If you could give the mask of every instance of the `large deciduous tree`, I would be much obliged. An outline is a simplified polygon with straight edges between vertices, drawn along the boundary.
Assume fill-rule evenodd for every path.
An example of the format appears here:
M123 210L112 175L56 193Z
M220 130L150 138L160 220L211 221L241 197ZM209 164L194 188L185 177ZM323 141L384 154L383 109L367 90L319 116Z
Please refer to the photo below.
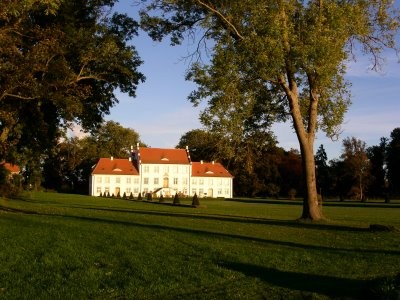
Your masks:
M360 200L366 199L365 192L365 188L368 184L368 180L370 179L370 162L367 154L366 143L354 137L350 138L348 137L343 140L343 151L341 157L343 160L345 169L347 173L353 180L354 185L352 193Z
M235 102L239 106L254 105L254 101L263 103L271 122L277 120L283 108L290 118L300 145L306 189L302 217L317 220L324 217L318 207L314 155L314 142L317 130L321 130L331 137L335 137L338 133L350 100L348 84L344 78L347 60L351 57L358 45L372 56L375 66L379 64L383 48L395 48L395 39L399 26L398 12L393 10L392 1L384 0L356 0L352 1L322 0L301 1L297 0L216 0L153 0L142 14L142 27L147 30L153 39L158 40L171 33L172 44L180 43L187 33L190 37L197 27L202 36L199 40L199 50L203 41L212 40L209 51L211 58L207 64L195 63L189 74L189 79L194 80L199 86L198 90L191 94L190 99L195 102L206 98L211 106L223 106L228 102ZM157 11L154 16L150 15L150 10Z
M35 157L49 149L56 143L62 131L59 127L65 127L75 121L88 130L96 128L102 121L104 115L109 113L109 109L118 102L114 92L117 88L135 97L136 86L145 78L137 69L141 62L134 47L127 44L137 33L138 23L126 15L113 13L111 9L116 0L39 0L25 1L1 1L0 8L0 161L4 159L14 161L28 149Z

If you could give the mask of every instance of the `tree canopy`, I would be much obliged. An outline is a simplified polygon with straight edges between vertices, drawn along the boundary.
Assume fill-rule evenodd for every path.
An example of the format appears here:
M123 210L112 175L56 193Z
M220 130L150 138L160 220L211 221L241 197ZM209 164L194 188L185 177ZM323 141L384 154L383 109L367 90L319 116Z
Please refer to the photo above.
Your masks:
M80 123L85 130L94 130L102 121L104 115L109 113L109 109L118 102L114 92L117 88L133 97L138 84L145 78L137 69L141 63L135 48L127 43L137 34L138 24L125 14L112 13L111 9L116 0L101 0L97 1L83 0L42 0L26 1L1 1L0 8L0 160L16 161L18 153L27 151L41 153L55 145L61 133L60 127L67 127L73 122Z
M317 197L314 154L314 141L317 130L321 130L331 137L336 137L340 130L340 126L350 103L349 83L345 79L346 63L359 48L371 55L375 67L379 67L384 48L395 48L395 38L399 28L399 14L394 8L392 1L382 0L367 1L363 0L349 1L323 0L300 1L292 0L283 1L235 0L228 1L188 0L153 0L142 14L142 26L154 40L159 40L167 35L171 35L171 43L176 45L198 28L201 35L198 50L203 41L210 40L210 61L205 63L194 62L187 78L194 81L200 86L188 98L195 103L206 98L210 108L223 108L228 116L231 108L245 110L257 107L253 123L268 126L271 122L290 118L298 138L302 157L306 194L302 214L303 218L319 219L324 217L317 204ZM150 11L158 12L151 16Z

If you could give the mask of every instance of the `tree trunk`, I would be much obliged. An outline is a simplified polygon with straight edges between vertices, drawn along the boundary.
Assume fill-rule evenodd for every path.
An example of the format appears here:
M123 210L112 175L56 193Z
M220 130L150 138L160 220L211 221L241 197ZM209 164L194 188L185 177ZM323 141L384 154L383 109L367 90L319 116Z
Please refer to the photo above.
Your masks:
M316 184L315 161L314 162L313 144L303 145L301 141L300 141L302 161L303 165L303 174L305 182L306 190L306 194L304 198L303 209L301 217L302 219L319 220L323 218L322 212L318 203L318 196Z
M318 220L323 219L322 212L318 204L318 196L316 182L316 176L314 154L314 143L317 120L317 114L318 98L311 93L310 94L310 103L308 113L308 121L307 131L304 125L303 118L299 103L297 85L288 71L289 85L282 84L283 86L289 101L290 111L293 121L294 128L300 145L301 154L303 166L302 166L306 189L306 194L304 198L303 209L301 219ZM280 82L284 82L283 77Z

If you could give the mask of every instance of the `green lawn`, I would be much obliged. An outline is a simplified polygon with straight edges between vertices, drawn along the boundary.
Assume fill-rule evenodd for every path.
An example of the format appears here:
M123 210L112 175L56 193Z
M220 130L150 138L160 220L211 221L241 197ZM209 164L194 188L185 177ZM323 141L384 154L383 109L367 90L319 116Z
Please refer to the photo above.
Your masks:
M366 293L373 298L385 292L395 298L399 292L389 280L383 284L375 283L379 278L394 276L400 272L400 231L381 232L369 230L370 223L389 225L400 228L400 201L391 204L375 203L326 203L323 211L330 221L316 224L294 221L301 214L301 204L295 201L249 200L200 200L203 207L199 208L51 193L34 193L19 200L0 199L0 298L9 299L272 299L365 299Z

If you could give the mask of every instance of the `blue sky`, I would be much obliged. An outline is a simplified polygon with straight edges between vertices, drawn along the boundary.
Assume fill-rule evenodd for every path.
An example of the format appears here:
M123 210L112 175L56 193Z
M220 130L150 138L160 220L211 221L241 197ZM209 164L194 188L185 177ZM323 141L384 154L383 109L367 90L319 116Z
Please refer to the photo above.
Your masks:
M187 99L188 94L195 89L195 85L184 80L185 72L189 65L189 61L183 59L194 49L188 44L172 47L167 40L161 43L153 42L144 32L132 41L144 62L140 69L147 79L145 83L139 85L136 98L131 98L123 94L117 94L120 103L111 109L111 114L105 119L119 122L122 126L132 128L139 133L142 141L152 147L175 147L182 135L191 129L202 128L198 118L201 108L193 106ZM362 57L356 62L350 63L347 75L348 80L352 83L352 105L346 115L342 133L338 141L333 142L319 133L315 145L315 150L323 143L330 160L340 155L342 144L341 140L346 137L354 136L366 142L368 146L377 145L381 137L389 137L392 130L400 125L400 65L394 52L388 52L382 74L370 71L368 59ZM274 131L280 146L286 149L294 148L298 149L298 144L295 134L288 123L274 126ZM137 8L126 4L129 0L122 0L121 8L130 14L135 15Z

